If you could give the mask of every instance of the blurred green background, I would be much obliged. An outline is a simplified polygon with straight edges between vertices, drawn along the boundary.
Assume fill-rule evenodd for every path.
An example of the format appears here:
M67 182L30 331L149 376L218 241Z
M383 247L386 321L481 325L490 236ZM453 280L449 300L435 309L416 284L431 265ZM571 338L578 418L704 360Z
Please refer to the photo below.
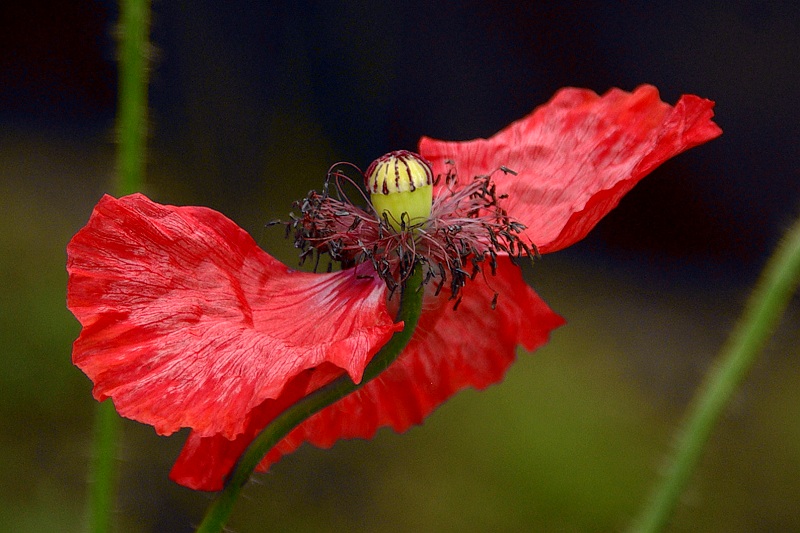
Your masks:
M234 531L614 531L626 527L655 480L688 401L735 320L768 253L798 211L798 82L800 9L793 3L728 2L649 4L559 3L557 7L515 2L496 5L473 2L358 3L157 2L154 8L150 131L146 193L162 203L209 205L239 222L273 255L294 266L296 255L279 230L264 228L268 220L286 216L292 202L320 184L330 164L344 159L363 167L385 151L414 148L421 134L454 140L488 136L549 98L562 85L586 86L598 91L653 82L671 104L684 92L715 99L724 137L669 162L638 186L589 238L569 250L545 258L525 273L533 286L569 323L536 355L523 354L499 387L459 394L418 427L401 436L384 430L372 441L342 442L329 451L304 447L249 485L230 525ZM80 328L65 306L65 245L113 182L116 6L111 2L7 2L0 9L0 390L0 531L80 531L84 527L93 406L88 378L70 364L70 346ZM672 526L673 531L800 531L800 365L798 361L798 306L796 301L717 431ZM166 477L185 435L160 438L148 427L125 420L119 453L120 485L116 523L123 532L191 532L211 498L172 484Z

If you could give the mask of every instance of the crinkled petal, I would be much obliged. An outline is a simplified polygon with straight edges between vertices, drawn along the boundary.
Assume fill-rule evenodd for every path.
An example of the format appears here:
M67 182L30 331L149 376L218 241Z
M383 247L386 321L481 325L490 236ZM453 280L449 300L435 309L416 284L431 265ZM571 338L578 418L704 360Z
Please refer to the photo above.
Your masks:
M422 422L424 418L456 392L470 386L481 389L501 380L514 359L518 344L532 351L547 342L550 332L564 323L525 283L518 268L505 257L499 257L497 275L488 279L488 283L477 280L466 287L457 311L444 293L438 297L426 297L425 309L410 344L392 366L362 388L306 420L269 452L260 466L262 472L282 456L292 452L304 442L326 449L342 438L371 438L380 427L388 426L399 432ZM285 397L266 402L253 412L248 429L239 439L231 441L218 436L204 437L192 432L171 473L172 480L196 489L219 490L238 457L257 434L284 408L318 386L309 384L309 376L300 376L287 388ZM495 290L500 294L495 311L490 308ZM336 378L335 373L328 369L327 381Z
M562 89L549 102L490 138L461 142L446 142L422 137L419 146L419 153L432 163L435 175L447 173L447 160L454 161L457 174L462 181L478 175L492 174L499 194L508 194L506 207L510 215L527 226L526 236L544 253L556 251L581 240L619 201L636 183L664 161L690 148L719 136L722 130L713 122L713 102L691 95L684 95L674 108L661 101L656 87L644 85L629 93L614 88L601 97L589 90L570 88ZM517 175L496 172L502 165L514 171Z
M94 383L94 396L101 401L111 396L119 414L154 426L159 434L168 434L187 426L199 435L219 435L232 439L244 431L250 411L271 398L279 398L290 380L324 364L348 373L357 381L371 358L402 324L394 324L385 304L385 285L377 279L359 278L354 270L321 275L295 272L261 250L246 232L220 213L207 208L164 206L138 194L118 199L106 196L97 205L89 221L68 244L68 305L84 328L73 346L73 361Z

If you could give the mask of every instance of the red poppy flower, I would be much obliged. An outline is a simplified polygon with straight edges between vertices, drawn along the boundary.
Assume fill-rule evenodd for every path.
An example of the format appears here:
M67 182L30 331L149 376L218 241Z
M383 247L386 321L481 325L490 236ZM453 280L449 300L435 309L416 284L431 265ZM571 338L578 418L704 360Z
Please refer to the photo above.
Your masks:
M547 342L550 331L564 323L525 283L511 256L557 251L581 239L639 180L665 160L722 133L711 120L713 102L686 95L673 107L660 101L655 87L643 86L631 93L613 89L601 97L588 90L563 89L549 102L486 141L445 142L422 138L418 152L432 165L434 206L412 234L401 219L392 231L384 220L352 206L345 211L325 195L311 195L301 204L302 216L294 222L298 247L328 253L344 267L341 271L321 274L293 271L262 251L245 231L211 208L162 206L139 194L116 199L105 195L68 246L68 305L84 328L73 347L73 361L94 383L93 394L99 401L111 397L120 415L152 425L159 434L170 434L185 426L192 430L170 476L178 483L200 490L217 490L253 437L287 406L345 373L358 383L369 360L403 324L394 323L389 289L410 263L421 259L435 282L427 285L423 313L412 340L396 361L374 381L303 422L265 456L261 471L305 442L325 448L342 438L369 438L383 425L400 432L421 421L456 391L471 386L480 389L501 380L519 345L531 351Z

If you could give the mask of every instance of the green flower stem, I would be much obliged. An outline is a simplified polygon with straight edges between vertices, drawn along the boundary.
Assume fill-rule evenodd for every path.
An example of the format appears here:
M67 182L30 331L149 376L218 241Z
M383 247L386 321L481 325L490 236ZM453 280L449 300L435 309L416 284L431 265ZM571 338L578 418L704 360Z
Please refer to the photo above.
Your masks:
M145 172L146 141L147 135L147 99L150 50L149 45L150 9L150 0L120 0L119 49L119 80L117 110L118 145L117 152L117 164L118 178L116 193L121 196L136 192L140 189Z
M399 312L397 319L404 322L404 329L394 334L388 342L374 357L365 369L362 381L357 385L346 375L305 397L287 409L272 421L254 440L241 458L223 490L209 508L197 532L201 533L222 532L243 486L247 483L256 467L270 449L302 422L321 410L362 387L388 367L400 354L411 338L421 314L423 294L422 285L422 270L418 267L403 285Z
M120 4L119 41L119 71L117 121L118 140L117 151L117 180L115 184L115 195L122 196L138 191L143 180L146 140L150 7L150 0L122 0ZM105 533L112 530L112 516L116 491L116 445L120 428L120 420L111 401L107 400L97 405L95 414L94 449L90 478L92 482L89 498L89 531L96 533Z
M675 452L666 475L654 491L651 499L634 526L633 531L645 533L661 531L666 527L674 511L680 496L688 482L699 460L712 429L760 352L776 328L786 308L800 281L800 219L789 230L762 273L744 312L723 349L717 362L698 391L688 415L680 432Z
M95 410L94 433L94 453L91 478L92 483L89 503L90 509L90 531L96 533L103 533L111 531L116 479L116 444L119 432L119 418L111 401L108 400L98 404Z

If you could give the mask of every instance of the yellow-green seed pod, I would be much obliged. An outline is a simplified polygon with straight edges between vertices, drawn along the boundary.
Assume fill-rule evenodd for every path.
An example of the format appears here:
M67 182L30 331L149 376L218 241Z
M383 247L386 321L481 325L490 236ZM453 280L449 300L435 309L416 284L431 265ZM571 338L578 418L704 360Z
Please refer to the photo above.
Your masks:
M391 226L397 231L422 223L430 217L432 202L433 174L431 165L419 155L406 151L395 151L387 154L376 160L371 164L366 173L367 188L370 194L372 203L379 217L383 218L385 214Z

